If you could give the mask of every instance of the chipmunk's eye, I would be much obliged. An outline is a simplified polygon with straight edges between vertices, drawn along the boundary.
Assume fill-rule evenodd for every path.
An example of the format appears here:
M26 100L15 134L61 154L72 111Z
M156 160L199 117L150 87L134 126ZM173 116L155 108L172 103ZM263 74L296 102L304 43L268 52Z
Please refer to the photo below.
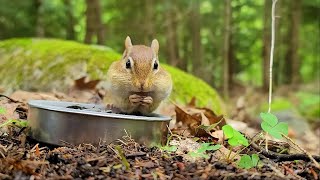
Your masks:
M129 58L126 63L126 69L130 69L131 67L131 63Z
M155 70L157 70L159 65L157 64L159 63L155 62L153 68Z

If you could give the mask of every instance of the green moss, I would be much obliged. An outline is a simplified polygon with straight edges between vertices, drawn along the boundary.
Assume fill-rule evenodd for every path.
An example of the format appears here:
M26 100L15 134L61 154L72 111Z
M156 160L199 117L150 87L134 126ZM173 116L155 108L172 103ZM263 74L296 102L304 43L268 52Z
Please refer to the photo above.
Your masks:
M75 79L85 76L92 80L95 79L105 80L107 70L112 62L119 59L121 55L106 47L81 44L77 42L53 39L39 39L21 38L19 39L11 39L0 42L0 75L1 79L0 86L10 93L16 89L49 91L54 89L60 91L64 91L73 84ZM163 65L172 75L174 83L174 87L171 99L176 102L183 103L189 102L194 95L197 98L199 106L207 106L212 108L215 112L220 113L224 112L223 104L219 96L215 90L203 81L191 75L168 65Z
M292 103L287 99L283 98L274 98L272 102L271 108L272 106L272 111L281 111L283 110L294 109L294 107ZM261 109L258 111L263 112L267 112L268 110L268 103L263 103L259 109Z
M320 121L320 96L317 94L306 92L299 92L294 95L298 98L299 102L298 107L299 112L309 120L314 121Z

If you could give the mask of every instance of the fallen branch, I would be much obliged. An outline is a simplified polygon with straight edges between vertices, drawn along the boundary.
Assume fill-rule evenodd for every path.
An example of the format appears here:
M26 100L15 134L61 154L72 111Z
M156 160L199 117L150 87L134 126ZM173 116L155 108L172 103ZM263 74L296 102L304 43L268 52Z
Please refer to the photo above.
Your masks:
M285 138L295 146L308 156L310 160L312 160L317 168L320 169L320 165L313 157L310 153L305 150L291 139L291 138L283 134L282 136Z
M255 143L251 143L251 147L255 149L257 151L261 152L261 154L262 154L268 158L272 159L277 162L286 161L292 161L297 160L310 161L310 159L308 155L304 154L281 154L270 151L266 151L265 149L260 147ZM312 157L318 162L320 162L320 156L313 155Z
M17 103L21 103L21 102L13 99L5 95L1 94L0 93L0 97L4 97L11 101L12 102Z

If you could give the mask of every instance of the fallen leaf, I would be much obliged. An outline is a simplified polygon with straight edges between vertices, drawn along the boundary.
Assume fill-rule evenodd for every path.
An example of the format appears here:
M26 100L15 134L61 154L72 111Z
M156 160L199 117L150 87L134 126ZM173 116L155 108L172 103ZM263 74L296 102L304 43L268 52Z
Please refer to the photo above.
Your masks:
M74 87L77 89L82 90L87 89L91 89L91 90L96 88L97 84L101 81L99 80L92 80L86 81L88 78L85 76L81 78L76 80L75 81Z
M151 161L147 161L141 162L143 161L138 161L138 163L137 161L135 165L138 167L142 167L151 168L156 167L157 164Z
M176 121L177 123L182 122L182 124L188 127L191 134L192 135L199 137L205 137L210 136L210 132L219 129L221 129L222 126L226 124L226 122L223 116L218 116L211 110L207 108L200 108L190 107L192 106L182 108L177 105L176 106L175 110L176 112ZM211 125L211 129L205 128ZM194 102L190 102L191 106ZM191 100L194 101L196 100ZM212 125L215 124L217 125Z
M38 158L40 156L40 152L38 144L37 144L35 148L35 154Z

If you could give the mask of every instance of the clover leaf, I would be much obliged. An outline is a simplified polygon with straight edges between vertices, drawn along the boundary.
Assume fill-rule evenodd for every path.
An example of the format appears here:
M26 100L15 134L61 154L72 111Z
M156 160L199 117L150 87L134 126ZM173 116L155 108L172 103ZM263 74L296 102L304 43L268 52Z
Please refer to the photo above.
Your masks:
M239 162L238 161L238 166L245 169L249 169L257 166L260 159L258 155L256 154L252 154L252 156L246 155L241 156L241 158Z
M6 109L2 107L0 107L0 114L2 114L6 113Z
M281 122L279 124L277 117L274 115L270 113L260 113L260 117L262 118L263 122L261 123L261 127L264 131L268 133L273 137L277 139L281 139L282 138L282 134L287 135L288 135L288 125L287 123Z
M247 146L249 145L248 141L244 136L243 134L242 134L238 131L233 128L229 125L226 125L222 127L222 129L225 135L228 139L228 143L232 146L236 146L241 145Z

